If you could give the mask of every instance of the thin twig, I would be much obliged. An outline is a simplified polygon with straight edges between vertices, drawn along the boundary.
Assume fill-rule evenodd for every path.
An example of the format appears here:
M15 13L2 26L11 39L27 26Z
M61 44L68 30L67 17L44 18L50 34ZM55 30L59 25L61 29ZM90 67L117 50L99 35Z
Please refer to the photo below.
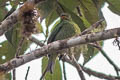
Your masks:
M117 44L116 45L116 47L117 45L120 51L120 41L117 35L114 37L116 37L114 41L113 40L113 45Z
M18 58L21 51L22 47L25 37L22 37L22 38L19 43L18 46L18 47L15 54L15 58ZM13 72L13 80L16 80L16 69L14 67Z
M16 51L15 57L18 57L22 48L23 42L24 44L25 37L22 37L20 41L19 42L18 47Z
M65 62L63 60L62 64L63 62L63 68L64 80L67 80L65 67Z
M108 75L98 72L92 70L88 68L81 66L83 71L90 75L92 75L99 78L103 79L112 80L116 80L116 78L115 76ZM120 77L117 77L118 78L120 79Z
M73 64L76 68L78 72L81 79L82 80L86 80L84 74L83 74L81 66L79 64L75 58L74 57L72 62Z
M82 69L78 62L77 61L73 55L73 60L68 59L65 55L63 58L62 56L63 63L64 61L69 63L73 65L77 70L81 79L82 80L86 80L84 75L82 71Z
M16 80L16 69L13 69L13 80Z
M91 43L89 44L91 45L98 49L107 60L114 68L116 72L117 75L119 75L120 68L111 60L103 49L98 45Z
M45 70L40 78L40 80L43 80L44 76L45 76L47 71L48 71L46 68Z
M78 13L80 17L82 16L81 11L79 6L76 7Z
M30 69L30 65L27 70L26 77L25 75L25 80L27 80L28 74Z
M30 36L29 39L31 41L42 47L43 45L44 47L44 43L43 43L34 37Z

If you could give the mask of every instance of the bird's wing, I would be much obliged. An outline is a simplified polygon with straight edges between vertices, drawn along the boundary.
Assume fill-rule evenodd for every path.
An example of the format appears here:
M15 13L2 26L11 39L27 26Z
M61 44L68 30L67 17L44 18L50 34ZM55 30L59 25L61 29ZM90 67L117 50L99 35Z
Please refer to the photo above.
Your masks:
M53 26L53 29L48 39L47 43L50 43L54 41L56 36L61 29L62 27L63 22L58 23L54 28Z

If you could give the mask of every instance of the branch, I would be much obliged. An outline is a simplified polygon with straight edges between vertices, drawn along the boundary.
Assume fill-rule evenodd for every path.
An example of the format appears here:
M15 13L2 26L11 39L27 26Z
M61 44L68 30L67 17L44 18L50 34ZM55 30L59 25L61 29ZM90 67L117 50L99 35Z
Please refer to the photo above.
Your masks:
M6 72L12 70L12 69L20 66L28 62L41 57L47 55L47 54L52 52L55 51L53 52L67 48L72 47L77 45L90 43L96 41L104 40L107 39L114 38L114 35L118 34L116 35L120 36L120 28L114 28L116 29L111 29L100 32L88 34L80 36L73 37L69 39L61 40L59 40L44 46L29 53L24 55L22 55L18 58L14 58L11 60L5 63L0 65L0 72Z
M42 47L43 45L44 47L44 43L40 42L39 40L32 36L30 36L29 39L31 41Z
M119 80L120 78L120 77L113 76L104 74L99 72L94 71L79 64L79 65L85 73L88 73L86 74L92 75L99 78L104 79L110 80L114 80L118 79ZM62 60L74 66L75 67L76 67L73 62L66 57L65 56Z
M81 66L83 71L90 75L92 75L96 77L98 77L102 79L112 80L116 80L117 78L120 79L120 77L117 77L109 75L104 74L99 72L94 71L88 68Z
M68 59L65 55L63 58L62 56L62 61L65 62L67 62L73 65L74 65L75 69L76 68L80 78L82 79L80 80L86 80L81 67L75 58L74 56L73 59L73 60Z
M3 21L0 23L0 36L1 36L10 29L13 28L13 25L18 22L20 15L19 15L22 11L21 10L25 9L29 9L29 7L26 7L26 4L30 6L34 5L34 6L41 2L45 1L47 0L29 0L25 2L23 6L22 6L18 9L15 11Z
M81 66L79 64L75 58L74 58L72 62L72 63L76 68L78 72L81 79L82 80L86 80L84 74L83 74Z

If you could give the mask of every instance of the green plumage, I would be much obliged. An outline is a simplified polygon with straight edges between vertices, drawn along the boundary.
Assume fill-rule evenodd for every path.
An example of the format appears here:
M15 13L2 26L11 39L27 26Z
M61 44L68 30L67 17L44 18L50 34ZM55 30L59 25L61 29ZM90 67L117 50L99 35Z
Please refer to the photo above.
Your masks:
M80 30L77 24L76 24L71 20L67 18L63 19L61 19L61 21L54 27L53 28L51 33L48 39L48 43L50 43L54 41L61 40L72 37L76 35L80 34ZM52 74L54 67L55 61L58 55L55 53L51 53L49 56L48 66L47 67L47 71L50 71ZM69 55L73 55L70 53L74 53L74 51L75 51L79 52L80 55L80 53L79 50L75 50L73 47L68 49L62 50L59 52L65 53L69 53Z
M80 34L80 30L78 26L73 22L71 21L73 20L61 20L60 23L57 24L52 31L52 32L49 37L48 42L49 43L54 42L52 41L60 40L64 39L69 38L75 35Z

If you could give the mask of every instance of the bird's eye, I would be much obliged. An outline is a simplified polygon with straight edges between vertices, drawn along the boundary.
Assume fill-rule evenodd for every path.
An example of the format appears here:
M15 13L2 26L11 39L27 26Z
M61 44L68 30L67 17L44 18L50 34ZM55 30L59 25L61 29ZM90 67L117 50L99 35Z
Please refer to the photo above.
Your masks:
M62 17L61 15L61 19L67 19L67 16L63 15Z

